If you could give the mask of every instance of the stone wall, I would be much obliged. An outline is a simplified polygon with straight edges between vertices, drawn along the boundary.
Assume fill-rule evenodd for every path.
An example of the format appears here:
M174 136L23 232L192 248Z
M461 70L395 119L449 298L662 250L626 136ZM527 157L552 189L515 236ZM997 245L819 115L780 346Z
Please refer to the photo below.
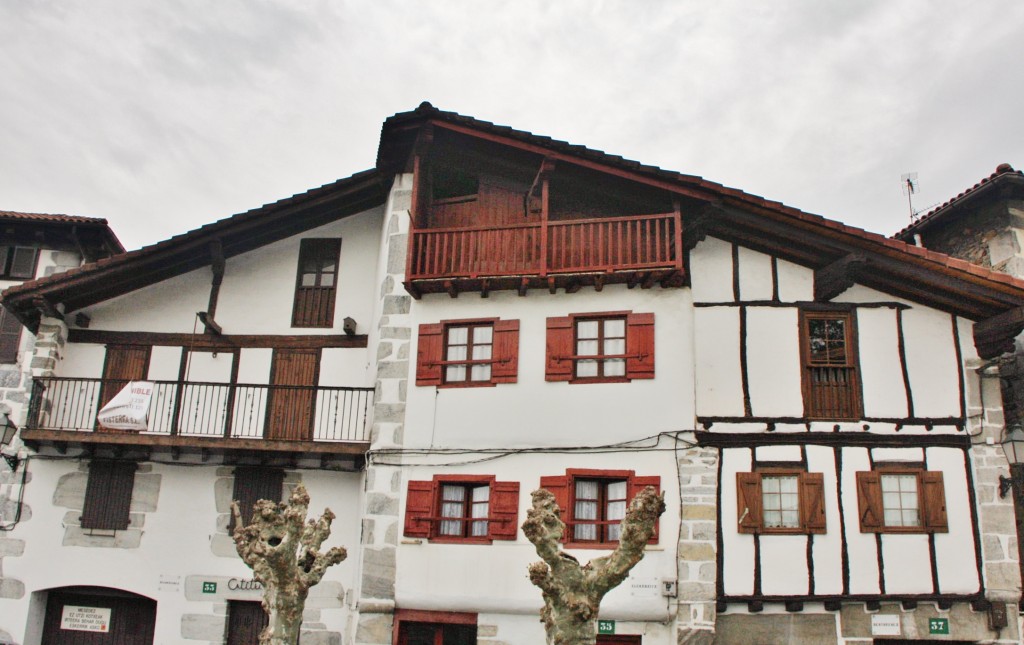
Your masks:
M396 181L386 213L384 248L385 270L380 290L381 314L378 325L377 368L371 436L371 450L399 447L403 444L406 394L408 385L411 325L409 312L413 301L403 287L408 240L409 211L411 204L411 176L400 176ZM400 520L398 513L402 471L397 467L371 464L367 466L360 550L362 555L358 622L354 642L361 644L389 645L391 641L395 598L396 554Z
M717 537L717 474L719 454L717 449L692 447L682 452L678 458L681 511L678 568L678 644L683 645L704 645L713 642L716 622Z

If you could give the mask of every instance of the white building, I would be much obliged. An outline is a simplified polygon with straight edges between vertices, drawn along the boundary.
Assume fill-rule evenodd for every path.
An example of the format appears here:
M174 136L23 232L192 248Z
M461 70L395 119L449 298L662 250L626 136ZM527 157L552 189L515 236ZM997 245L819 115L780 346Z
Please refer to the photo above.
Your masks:
M540 594L525 576L535 551L519 530L536 487L554 491L569 527L565 549L582 560L609 553L626 503L644 485L663 489L668 508L642 561L602 605L602 643L855 643L888 634L910 639L945 633L962 642L1017 642L1016 621L998 627L1020 597L1017 561L1004 546L1013 533L1013 506L994 492L1005 464L984 413L998 406L998 389L984 388L975 371L1013 332L990 322L979 337L973 326L1024 306L1024 283L705 181L424 106L386 121L375 169L74 272L6 290L3 304L31 328L59 330L54 342L36 345L38 391L21 437L32 450L19 523L0 540L4 589L0 629L24 645L71 642L87 614L108 618L106 643L252 642L258 594L228 535L228 501L282 496L298 480L307 485L315 508L329 505L338 516L330 544L348 546L350 558L328 572L308 603L302 643L537 643L543 638ZM96 409L129 380L156 382L147 431L112 433L95 424Z

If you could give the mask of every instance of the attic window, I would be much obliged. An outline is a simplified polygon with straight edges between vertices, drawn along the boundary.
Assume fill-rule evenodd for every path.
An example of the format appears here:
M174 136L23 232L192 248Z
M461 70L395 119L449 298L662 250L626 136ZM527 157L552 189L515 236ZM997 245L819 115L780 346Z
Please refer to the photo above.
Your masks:
M432 200L436 203L447 203L463 201L470 201L476 199L479 189L479 179L476 175L457 169L443 166L434 168L432 176Z

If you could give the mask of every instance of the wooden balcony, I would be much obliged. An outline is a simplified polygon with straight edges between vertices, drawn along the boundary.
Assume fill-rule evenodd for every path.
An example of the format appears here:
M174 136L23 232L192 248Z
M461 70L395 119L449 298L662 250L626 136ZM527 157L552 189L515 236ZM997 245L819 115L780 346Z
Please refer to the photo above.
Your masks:
M190 382L154 381L146 431L110 430L97 425L96 418L103 390L123 387L124 382L79 378L35 378L27 423L20 436L33 449L49 448L63 453L74 447L89 452L109 450L150 458L154 452L166 453L175 461L185 456L205 461L215 456L220 460L244 463L293 463L316 461L315 466L348 468L360 466L369 444L368 416L373 403L373 388L284 386Z
M447 292L454 296L463 291L480 291L484 296L489 290L518 289L523 296L528 288L566 289L571 292L583 286L602 288L604 284L625 283L631 286L681 286L683 282L683 263L681 218L678 212L652 215L558 220L541 223L529 223L483 227L429 228L412 230L406 287L414 296L434 292Z

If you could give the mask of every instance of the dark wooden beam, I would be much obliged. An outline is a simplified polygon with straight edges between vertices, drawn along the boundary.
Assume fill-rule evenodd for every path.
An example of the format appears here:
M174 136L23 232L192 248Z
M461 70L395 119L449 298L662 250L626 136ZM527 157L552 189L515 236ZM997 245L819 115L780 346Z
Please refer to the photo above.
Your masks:
M815 300L819 302L829 301L854 285L863 268L867 265L867 259L861 254L849 254L815 271L814 282Z
M200 349L226 350L245 347L311 349L331 347L340 348L363 348L367 346L367 335L348 336L343 334L278 336L260 335L227 335L215 336L184 333L134 332L109 331L86 329L70 329L68 341L74 343L113 344L120 345L146 345L185 346Z
M1013 352L1015 347L1014 339L1024 330L1024 307L1019 307L976 323L973 329L974 343L980 357L984 359L994 358L1002 354Z

